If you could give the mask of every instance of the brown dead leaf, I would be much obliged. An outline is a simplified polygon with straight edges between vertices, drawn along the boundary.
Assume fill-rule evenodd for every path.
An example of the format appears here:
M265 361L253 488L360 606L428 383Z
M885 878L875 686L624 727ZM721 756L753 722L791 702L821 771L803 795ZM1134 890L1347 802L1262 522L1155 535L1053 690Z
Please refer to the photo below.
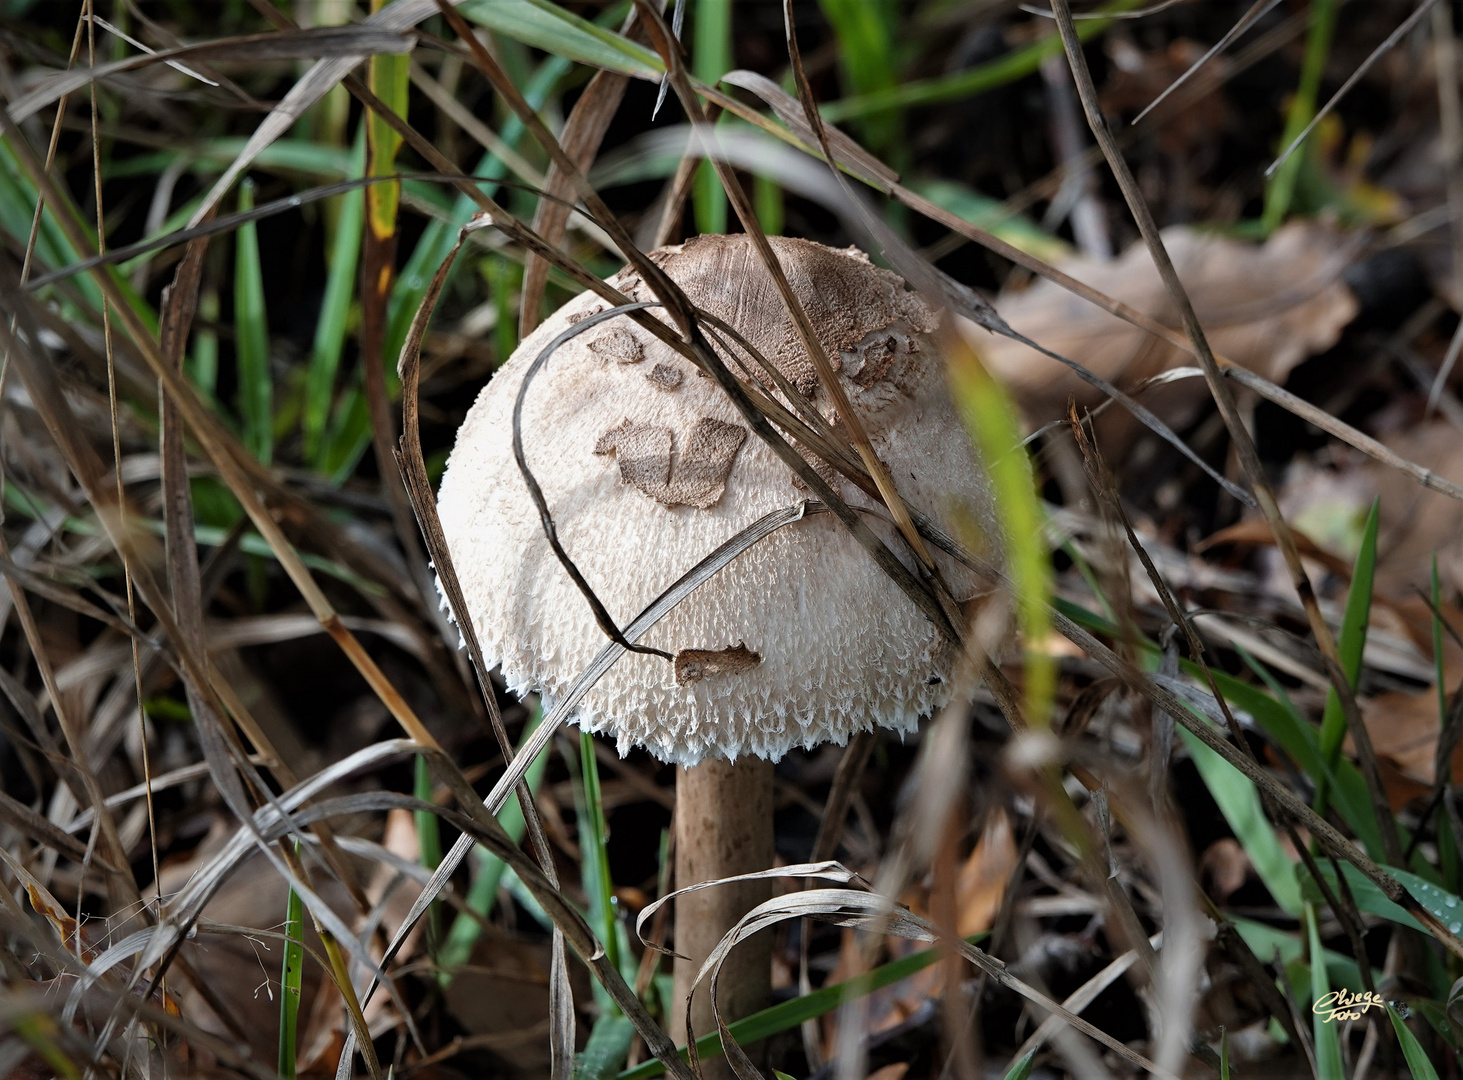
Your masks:
M1233 837L1225 837L1213 843L1205 851L1199 861L1200 875L1206 883L1209 895L1220 905L1225 904L1230 896L1244 885L1253 868L1250 859L1240 844Z
M1002 809L990 814L984 833L961 869L957 882L958 932L963 938L990 929L1000 906L1008 882L1017 865L1017 848L1008 817Z
M448 1012L477 1043L491 1044L494 1053L518 1075L548 1075L549 1057L548 1044L550 948L547 942L520 940L494 930L480 938L468 963L458 973L443 995ZM582 965L571 965L577 1001L590 998Z
M1412 594L1412 586L1428 587L1431 556L1435 551L1446 595L1463 591L1463 503L1400 479L1394 471L1370 461L1366 467L1368 483L1382 500L1377 591L1399 597ZM1454 482L1463 481L1463 434L1445 420L1435 420L1383 437L1382 441L1399 454Z
M1007 886L1018 865L1018 851L1010 821L1004 810L996 809L989 817L983 834L960 869L956 881L956 906L959 934L966 937L990 929L998 912ZM928 1000L942 993L944 965L935 964L871 995L866 1023L870 1033L882 1032L905 1021ZM846 934L839 963L829 977L831 983L851 977L858 954L851 932ZM929 914L929 893L924 887L911 887L900 897L902 903L921 916ZM887 949L892 960L927 947L904 938L887 938ZM836 1012L824 1019L825 1047L830 1054L836 1045Z
M1111 64L1107 83L1101 94L1102 110L1109 115L1134 114L1145 108L1187 71L1205 52L1205 48L1187 39L1175 39L1165 48L1145 52L1126 40L1111 37L1106 44ZM1229 111L1223 94L1204 94L1180 109L1165 109L1156 124L1158 144L1164 154L1188 162L1203 148L1212 147L1223 130ZM1217 80L1225 76L1229 65L1222 55L1210 59L1206 78Z
M1436 748L1441 728L1437 690L1435 685L1418 692L1395 691L1362 699L1359 703L1366 726L1383 768L1383 779L1390 802L1395 810L1430 791L1435 779ZM1432 609L1414 593L1386 606L1393 620L1417 645L1424 655L1432 653ZM1445 632L1443 654L1444 681L1450 695L1463 679L1463 649ZM1463 608L1447 603L1441 608L1444 618L1454 627L1463 628ZM1453 754L1452 767L1455 775L1463 774L1463 743Z
M1278 499L1288 521L1300 526L1323 550L1342 561L1347 574L1372 500L1381 498L1376 594L1400 603L1416 595L1416 588L1429 588L1431 557L1436 552L1445 595L1463 591L1463 503L1409 481L1392 469L1357 454L1341 467L1326 468L1307 458L1298 458L1288 469ZM1380 435L1380 440L1391 450L1453 482L1463 481L1463 435L1446 420L1435 420ZM1430 652L1430 627L1418 644Z
M903 1080L910 1067L910 1063L902 1062L884 1066L869 1074L866 1080Z
M1279 384L1305 357L1329 348L1357 312L1357 301L1339 277L1343 268L1342 241L1335 233L1314 224L1289 224L1260 245L1177 227L1164 230L1163 238L1217 352ZM1125 389L1168 369L1196 364L1192 357L1044 279L1023 290L1003 293L996 305L1012 327ZM993 336L966 323L961 327L993 371L1006 381L1033 422L1042 423L1063 416L1069 395L1088 408L1097 405L1104 396L1059 363L1009 339ZM1057 265L1062 270L1174 328L1180 322L1146 248L1138 243L1110 264L1075 256ZM1143 395L1142 402L1172 426L1183 424L1209 395L1202 379L1192 379L1154 388ZM1135 422L1115 408L1104 419L1102 435L1109 445L1124 443L1136 431Z
M1251 546L1274 546L1275 537L1268 523L1261 518L1255 517L1242 520L1213 534L1196 544L1193 549L1195 554L1201 554L1216 546L1228 544ZM1333 573L1348 577L1352 567L1344 559L1324 549L1299 529L1291 528L1299 552L1322 563Z

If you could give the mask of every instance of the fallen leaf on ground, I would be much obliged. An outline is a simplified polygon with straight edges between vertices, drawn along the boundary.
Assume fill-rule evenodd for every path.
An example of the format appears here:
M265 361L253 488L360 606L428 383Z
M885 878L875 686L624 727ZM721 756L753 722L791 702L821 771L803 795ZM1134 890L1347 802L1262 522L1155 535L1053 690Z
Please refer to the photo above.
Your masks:
M1199 871L1209 885L1207 890L1216 903L1223 905L1231 895L1242 887L1253 869L1250 859L1240 844L1233 837L1224 837L1210 845L1199 860Z
M1299 456L1288 469L1277 497L1288 522L1301 528L1327 555L1340 560L1348 574L1372 500L1381 498L1375 589L1378 596L1401 600L1429 587L1431 558L1436 552L1445 595L1463 591L1463 502L1423 487L1388 466L1344 450L1345 464L1331 468ZM1380 441L1399 455L1455 483L1463 483L1463 435L1449 421L1438 419L1380 435Z
M1017 867L1018 850L1006 811L998 809L988 817L984 832L960 868L956 881L956 907L959 935L967 937L990 929L999 911L1007 884ZM943 991L943 965L936 964L870 995L866 1025L871 1033L882 1032L907 1020L926 1001ZM851 931L846 937L839 964L827 979L831 983L851 977L858 954ZM900 899L915 913L928 918L930 909L928 889L912 887ZM886 941L890 959L896 959L929 946L893 936ZM836 1012L825 1017L825 1048L830 1054L836 1045Z
M884 1066L869 1074L866 1080L902 1080L909 1070L910 1064L905 1061Z
M1357 312L1357 302L1340 277L1345 262L1341 238L1323 227L1296 222L1283 228L1261 245L1174 226L1162 235L1215 351L1279 384L1304 358L1329 348ZM1167 369L1197 364L1191 356L1044 279L1022 290L1004 292L995 305L1012 327L1037 342L1081 364L1125 390ZM1069 396L1085 407L1095 407L1105 396L1061 364L1018 343L962 322L961 329L994 373L1006 381L1032 422L1043 423L1063 416ZM1145 246L1139 243L1108 264L1077 256L1058 264L1058 269L1177 329L1181 322ZM1202 379L1188 379L1155 388L1142 396L1143 403L1171 425L1182 425L1210 395ZM1104 419L1102 434L1112 453L1136 431L1135 422L1115 408Z
M1018 853L1009 820L1004 811L997 811L990 816L983 834L962 868L957 883L958 932L963 938L990 929L999 909L1008 882L1016 867Z

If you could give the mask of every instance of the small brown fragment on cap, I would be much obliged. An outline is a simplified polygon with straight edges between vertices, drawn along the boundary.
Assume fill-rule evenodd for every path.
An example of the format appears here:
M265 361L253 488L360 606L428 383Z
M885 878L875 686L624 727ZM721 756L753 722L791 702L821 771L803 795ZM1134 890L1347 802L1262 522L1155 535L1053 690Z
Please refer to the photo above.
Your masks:
M612 453L616 456L622 481L635 487L652 496L667 488L670 477L673 437L669 428L654 425L638 424L627 418L617 426L601 434L594 448L596 454L603 455Z
M898 348L898 339L892 335L886 335L875 339L862 347L862 367L850 377L856 385L866 388L883 379L894 362Z
M612 359L623 364L631 364L640 363L644 358L643 346L634 335L622 327L615 327L589 342L588 347L590 351L607 360Z
M665 391L673 391L681 385L684 377L682 370L674 365L661 362L655 364L652 370L647 373L646 377L649 382L658 389Z
M601 455L613 453L617 458L621 480L667 506L686 505L705 510L719 502L738 452L747 438L747 428L703 416L695 426L686 445L673 463L674 436L669 428L658 425L638 423L627 418L618 425L603 432L596 441L594 453Z
M677 685L686 685L717 676L738 674L752 669L759 665L762 659L760 654L747 648L744 641L735 646L720 650L682 649L674 658L674 678Z

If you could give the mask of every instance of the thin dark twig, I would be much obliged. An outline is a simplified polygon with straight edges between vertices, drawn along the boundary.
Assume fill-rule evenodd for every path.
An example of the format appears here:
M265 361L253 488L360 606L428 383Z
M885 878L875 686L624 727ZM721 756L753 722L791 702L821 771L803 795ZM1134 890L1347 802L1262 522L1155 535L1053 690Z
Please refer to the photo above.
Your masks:
M403 428L399 441L398 466L443 591L470 656L491 727L507 765L511 767L516 754L503 722L491 678L441 525L421 448L419 406L420 347L432 314L464 238L460 238L433 277L410 326L396 368L402 385ZM555 863L531 792L525 782L518 783L515 791L536 858L550 880L557 885Z
M1168 292L1176 304L1245 473L1279 545L1343 711L1361 763L1387 859L1400 863L1402 850L1394 819L1385 810L1387 803L1376 756L1340 658L1335 639L1325 620L1290 530L1279 507L1252 440L1187 293L1173 265L1143 194L1116 144L1100 108L1097 90L1087 65L1071 14L1069 0L1052 0L1058 25L1089 124L1111 167Z
M1376 48L1317 113L1303 130L1265 171L1265 178L1270 178L1308 137L1315 128L1335 107L1339 102L1365 75L1379 58L1396 45L1439 0L1423 0L1413 13Z
M399 172L378 176L355 178L326 184L258 205L249 210L207 219L194 227L184 228L117 247L32 278L24 284L24 291L32 292L99 266L113 265L128 261L137 256L194 240L232 231L242 225L376 184L409 181L430 183L489 184L525 191L549 199L557 199L554 195L530 184L501 179L495 180L454 171L446 174L434 172ZM573 210L570 200L555 200ZM587 219L594 220L592 215L584 214Z
M1133 11L1119 12L1096 11L1076 14L1072 17L1078 20L1134 20L1144 18L1159 13L1189 1L1187 0L1158 0L1158 2L1144 8ZM1039 8L1032 4L1023 3L1018 6L1022 11L1045 18L1053 18L1055 14L1049 9Z
M800 106L805 127L811 132L857 224L911 285L990 331L1020 343L1072 369L1078 376L1127 409L1136 419L1173 446L1242 504L1255 509L1257 505L1252 496L1209 465L1151 411L1086 367L1042 345L1013 329L987 302L918 255L857 196L838 164L848 157L834 150L835 131L823 123L802 67L788 0L784 0L784 24L790 62L798 87L799 97L795 102L769 81L748 81L748 88L769 102L779 114L794 119Z
M546 537L558 560L587 601L601 630L615 643L629 651L657 656L670 661L674 660L673 655L661 649L629 642L560 542L552 515L542 491L527 463L522 436L522 411L531 382L558 348L579 334L605 321L631 311L663 306L656 302L637 302L612 308L592 315L570 326L559 334L539 353L527 370L518 389L513 409L512 432L514 458L539 516Z
M1256 0L1251 7L1222 38L1161 93L1135 117L1129 126L1135 126L1186 82L1216 55L1249 29L1256 22L1279 4L1281 0Z
M772 279L801 342L818 375L818 379L848 431L849 436L897 526L918 559L939 588L929 590L936 607L943 609L936 623L946 635L959 642L962 636L942 603L944 590L938 571L883 463L877 458L860 417L853 408L822 343L769 242L739 178L727 163L713 157L713 164L725 192L760 259ZM701 105L690 85L679 51L658 11L643 0L636 0L689 120L709 132Z

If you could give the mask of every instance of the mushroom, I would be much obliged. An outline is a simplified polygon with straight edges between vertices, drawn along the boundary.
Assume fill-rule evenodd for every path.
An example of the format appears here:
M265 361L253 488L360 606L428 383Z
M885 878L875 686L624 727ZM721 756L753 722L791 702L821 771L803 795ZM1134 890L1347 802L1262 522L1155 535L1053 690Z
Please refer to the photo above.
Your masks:
M772 867L772 764L793 747L808 748L881 727L904 733L947 700L955 648L883 572L839 521L811 515L766 537L703 584L639 640L663 654L626 653L583 700L574 719L584 729L613 736L622 755L635 745L678 767L676 808L677 886ZM628 317L618 314L563 343L536 375L522 402L521 430L525 457L553 517L559 540L611 617L622 626L688 568L761 516L811 497L801 481L749 428L718 385ZM441 522L484 655L514 692L557 699L606 642L589 604L553 552L513 453L513 411L526 371L553 338L608 305L586 292L544 322L487 384L460 429L438 494ZM895 274L876 267L860 252L775 236L770 241L873 444L907 503L952 529L989 521L986 486L948 393L935 312ZM650 254L698 308L734 327L834 424L838 422L776 286L746 235L707 235ZM683 1001L698 963L739 917L770 893L766 882L703 890L678 900L675 933L677 998ZM769 952L752 944L731 955L740 972L723 971L722 1013L733 1019L767 1003ZM881 508L819 460L811 462L911 568L916 562ZM937 555L940 572L957 600L978 593L973 573ZM743 348L723 335L714 345L734 371L760 373ZM637 300L656 299L628 267L610 282ZM698 1002L697 1031L711 1027L709 1006Z

